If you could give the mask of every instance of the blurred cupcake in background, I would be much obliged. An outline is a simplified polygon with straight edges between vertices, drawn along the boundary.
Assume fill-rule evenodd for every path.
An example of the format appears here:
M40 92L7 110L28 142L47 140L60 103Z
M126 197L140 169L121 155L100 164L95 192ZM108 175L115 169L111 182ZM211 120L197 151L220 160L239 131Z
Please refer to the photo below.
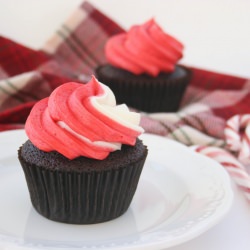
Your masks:
M121 33L111 37L107 42L105 48L105 52L107 64L99 66L96 70L96 75L99 80L111 88L115 95L118 103L125 103L129 106L147 112L173 112L178 109L183 95L190 79L191 71L187 68L178 64L179 60L183 57L183 52L184 46L176 39L163 31L163 29L156 23L154 19L152 19L141 25L133 25L127 32Z

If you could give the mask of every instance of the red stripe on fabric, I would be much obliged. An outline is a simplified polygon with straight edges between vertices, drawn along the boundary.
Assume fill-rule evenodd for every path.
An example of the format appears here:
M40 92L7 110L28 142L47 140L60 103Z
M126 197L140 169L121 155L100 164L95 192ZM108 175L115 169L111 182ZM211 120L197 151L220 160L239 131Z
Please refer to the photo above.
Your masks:
M214 115L217 116L222 117L226 120L230 119L233 116L237 114L239 115L243 115L250 112L250 89L245 89L246 93L245 97L241 99L238 103L233 103L231 106L227 105L226 107L218 108L214 108L213 111Z
M101 28L102 26L103 31L109 36L123 32L124 32L124 29L97 9L91 4L87 2L85 2L81 5L81 9L82 8L89 13L89 17L96 21Z
M31 71L50 59L48 55L41 51L36 51L19 44L4 37L0 37L0 65L3 70L10 76L16 75L24 72Z
M200 69L193 67L191 67L193 74L192 73L192 78L190 84L191 85L203 89L205 85L206 86L206 90L213 91L211 90L226 89L235 90L242 89L245 83L246 83L246 79L244 78L234 76L210 71L204 69Z
M13 108L1 112L0 117L0 124L5 124L14 123L12 124L18 123L20 124L25 122L31 110L31 109L36 102L34 101L32 102L25 103Z

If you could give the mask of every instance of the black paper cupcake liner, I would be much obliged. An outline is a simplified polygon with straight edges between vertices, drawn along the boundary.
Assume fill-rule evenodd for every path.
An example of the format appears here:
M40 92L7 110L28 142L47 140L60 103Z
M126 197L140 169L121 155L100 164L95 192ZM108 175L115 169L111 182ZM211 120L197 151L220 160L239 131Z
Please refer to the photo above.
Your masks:
M110 87L116 97L116 100L118 104L124 103L131 107L147 112L174 112L178 110L182 98L190 80L191 74L190 70L182 66L177 66L177 71L181 71L181 75L176 74L168 74L162 73L156 77L151 77L144 75L136 76L126 71L112 67L108 65L97 67L96 72L96 76L99 81Z
M118 217L125 213L131 203L138 184L141 172L145 161L146 155L136 162L125 167L105 171L91 171L79 173L71 171L67 172L47 169L27 162L23 159L19 149L19 159L25 175L32 204L38 213L49 219L60 222L75 224L90 224L104 222Z

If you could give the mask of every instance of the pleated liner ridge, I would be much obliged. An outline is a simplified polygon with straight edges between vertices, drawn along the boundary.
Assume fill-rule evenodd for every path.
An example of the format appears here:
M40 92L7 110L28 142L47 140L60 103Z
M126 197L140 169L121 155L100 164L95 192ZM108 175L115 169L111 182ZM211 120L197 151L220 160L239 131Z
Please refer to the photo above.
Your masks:
M76 172L68 172L52 171L27 163L24 159L20 159L21 164L24 171L32 203L35 209L42 215L52 220L57 221L75 224L92 224L107 221L115 218L123 214L128 208L134 195L144 163L145 158L131 165L117 169L105 171L94 171L82 173Z
M116 82L110 81L110 84L108 84L114 93L117 99L118 103L125 103L129 106L145 112L174 112L178 110L181 100L187 86L188 81L181 79L178 80L174 80L162 81L149 82L145 82L141 83L139 82L135 83L127 81L121 82Z

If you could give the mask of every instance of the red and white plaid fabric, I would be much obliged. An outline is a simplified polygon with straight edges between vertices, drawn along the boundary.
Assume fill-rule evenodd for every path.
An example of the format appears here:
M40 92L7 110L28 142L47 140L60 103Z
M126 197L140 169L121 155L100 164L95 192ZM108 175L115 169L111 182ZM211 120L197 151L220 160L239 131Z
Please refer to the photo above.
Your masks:
M67 81L86 82L94 71L96 66L105 62L104 45L107 39L112 35L124 31L121 27L94 7L89 2L85 2L74 11L68 20L64 22L58 30L39 51L33 50L8 39L0 36L0 131L22 128L31 109L36 101L49 95L54 88ZM232 177L245 193L250 202L250 177L247 169L250 157L250 119L246 118L250 112L250 80L238 77L208 71L192 67L193 75L184 97L179 111L175 113L158 113L148 114L142 113L142 125L146 132L160 135L176 140L189 146L198 145L193 148L197 151L209 156L221 163L228 171ZM235 143L238 147L232 147Z

